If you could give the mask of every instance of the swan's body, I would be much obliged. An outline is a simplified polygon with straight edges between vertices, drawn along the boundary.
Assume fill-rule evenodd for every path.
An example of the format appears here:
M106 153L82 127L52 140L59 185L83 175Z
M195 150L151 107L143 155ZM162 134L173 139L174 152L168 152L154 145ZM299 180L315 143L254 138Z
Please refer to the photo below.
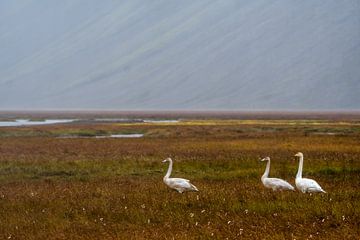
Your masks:
M268 157L265 158L260 161L268 161L266 167L265 171L261 178L261 180L264 186L273 190L273 191L282 190L294 190L294 187L286 181L282 179L276 178L270 178L268 177L270 169L270 158Z
M296 156L300 157L298 171L296 177L295 182L297 189L304 193L317 193L319 192L326 193L316 181L311 179L306 178L302 178L303 160L303 154L300 152L295 155Z
M180 193L182 193L188 191L199 191L197 188L197 187L190 183L190 181L186 179L180 178L170 178L170 175L172 171L173 162L171 158L168 158L163 161L164 162L169 162L169 167L167 172L163 179L164 183L171 188L174 189Z

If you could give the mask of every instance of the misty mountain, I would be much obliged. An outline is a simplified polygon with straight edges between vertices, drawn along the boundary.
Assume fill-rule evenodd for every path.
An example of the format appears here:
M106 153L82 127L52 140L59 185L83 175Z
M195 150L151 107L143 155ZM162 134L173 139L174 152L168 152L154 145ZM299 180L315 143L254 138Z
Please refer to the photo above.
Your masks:
M244 1L230 0L171 1L167 0L125 0L121 1L109 0L26 0L22 1L4 0L0 2L0 109L82 108L115 109L360 109L360 1L318 0L288 1L248 0Z

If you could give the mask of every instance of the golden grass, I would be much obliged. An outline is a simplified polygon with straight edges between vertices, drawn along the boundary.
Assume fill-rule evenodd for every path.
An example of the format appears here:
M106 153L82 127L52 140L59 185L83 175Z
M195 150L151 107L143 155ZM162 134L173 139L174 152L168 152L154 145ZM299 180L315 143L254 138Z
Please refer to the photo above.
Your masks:
M235 125L296 125L333 126L360 126L360 121L345 121L323 120L220 120L216 120L181 120L177 122L136 122L126 123L128 122L121 123L117 123L114 125L123 126L181 126L212 126Z
M62 125L19 128L1 128L0 136L0 238L7 239L210 239L357 239L359 235L360 199L359 187L360 179L360 134L357 123L308 124L301 121L297 124L279 123L275 124L253 121L243 124L231 124L227 121L216 120L216 124L139 124L124 125L114 124ZM304 176L315 178L329 194L308 195L297 192L274 193L262 187L260 179L265 167L259 159L267 155L272 158L271 176L281 177L293 183L297 164L292 155L301 150L305 155ZM179 194L167 188L161 181L168 166L160 161L169 156L175 160L173 176L189 178L200 189L199 193ZM106 139L84 138L66 139L56 137L64 134L121 133L124 132L144 132L146 137L139 139Z

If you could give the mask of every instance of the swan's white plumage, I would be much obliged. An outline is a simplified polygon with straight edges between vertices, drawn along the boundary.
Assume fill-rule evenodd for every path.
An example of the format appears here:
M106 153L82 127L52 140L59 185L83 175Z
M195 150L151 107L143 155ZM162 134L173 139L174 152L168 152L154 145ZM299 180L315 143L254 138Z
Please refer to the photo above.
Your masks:
M270 169L270 158L268 157L265 158L260 161L268 161L267 164L265 171L262 177L261 176L261 180L264 186L273 190L273 191L280 190L294 190L294 187L286 181L282 179L276 178L268 178L269 173Z
M309 192L321 192L325 193L325 192L317 182L311 179L305 178L300 178L302 179L297 179L295 180L296 186L300 191L304 193Z
M300 152L295 155L296 156L300 158L299 163L298 171L296 176L295 183L296 186L298 190L304 193L317 193L321 192L322 193L326 193L321 187L315 180L306 178L302 178L303 160L303 154Z
M262 181L265 187L273 189L274 191L279 190L294 190L294 187L286 181L278 178L268 178L263 181Z
M170 178L170 175L172 171L172 168L173 162L171 158L168 158L163 161L164 162L169 162L169 167L167 173L164 177L163 180L166 185L173 189L174 189L180 193L182 193L188 191L199 191L197 188L197 187L190 183L190 180L181 178Z

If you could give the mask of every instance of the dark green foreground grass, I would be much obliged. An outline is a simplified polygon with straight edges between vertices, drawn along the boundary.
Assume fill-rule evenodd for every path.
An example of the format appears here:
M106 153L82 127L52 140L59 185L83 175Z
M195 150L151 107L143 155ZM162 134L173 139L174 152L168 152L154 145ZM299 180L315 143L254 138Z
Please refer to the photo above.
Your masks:
M360 202L359 184L360 180L360 150L358 133L341 131L341 136L325 135L308 135L305 127L275 126L282 131L252 131L260 126L220 125L214 126L165 126L139 127L149 136L142 139L59 139L51 136L50 132L59 131L63 132L76 131L75 126L45 127L40 129L45 135L31 135L26 132L36 132L33 128L20 129L23 135L1 137L0 144L0 238L7 239L240 239L359 239ZM258 160L266 155L272 158L271 176L281 177L293 184L297 168L293 155L300 150L305 154L304 176L316 179L328 193L311 195L298 192L273 192L264 188L259 180L266 166ZM175 160L173 176L189 178L201 191L197 193L179 194L167 188L161 181L168 166L160 161L169 156ZM139 126L90 125L91 131L136 131ZM78 126L84 130L88 126Z

